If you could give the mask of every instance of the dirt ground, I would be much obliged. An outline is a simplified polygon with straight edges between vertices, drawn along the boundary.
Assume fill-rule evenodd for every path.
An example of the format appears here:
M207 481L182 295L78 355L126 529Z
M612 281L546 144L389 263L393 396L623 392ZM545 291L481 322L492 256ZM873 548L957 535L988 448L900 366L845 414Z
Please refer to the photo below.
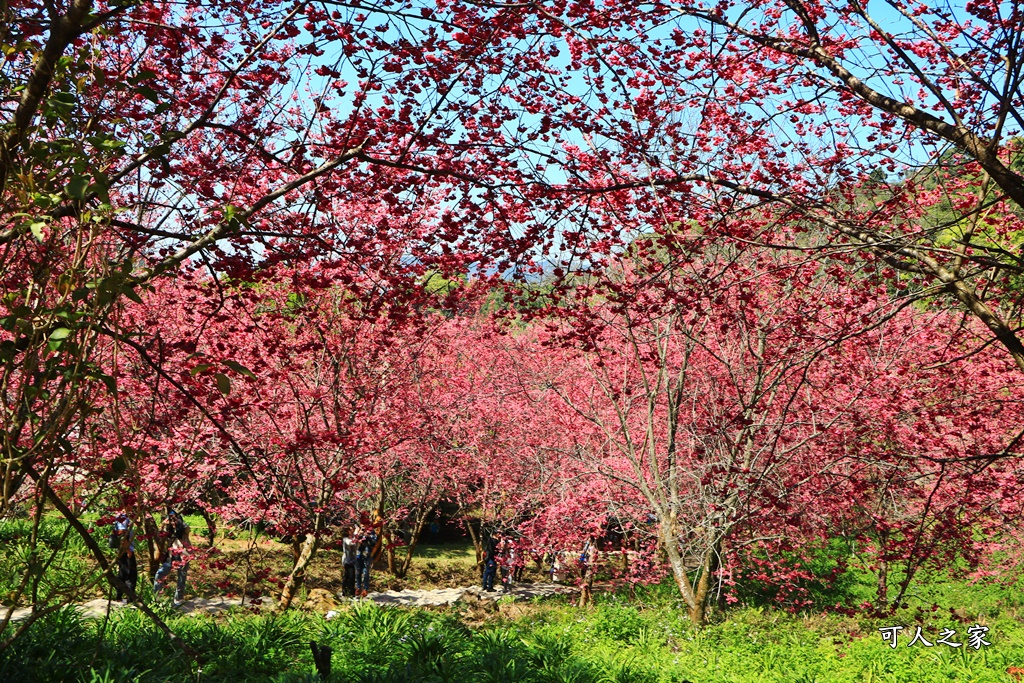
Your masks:
M254 544L250 538L223 537L219 535L213 550L205 548L201 538L196 540L198 555L191 563L189 575L190 591L201 597L241 595L244 586L247 597L276 596L281 584L291 571L293 559L290 545L271 538L260 538ZM374 591L399 591L407 589L455 588L476 585L480 579L471 543L465 543L417 547L408 575L400 578L389 572L384 554L378 559L371 574L371 585ZM342 568L341 551L329 545L316 553L307 572L300 598L317 588L337 595L342 589ZM548 580L547 575L531 563L524 572L524 580L530 582ZM398 559L404 556L405 548L399 548Z

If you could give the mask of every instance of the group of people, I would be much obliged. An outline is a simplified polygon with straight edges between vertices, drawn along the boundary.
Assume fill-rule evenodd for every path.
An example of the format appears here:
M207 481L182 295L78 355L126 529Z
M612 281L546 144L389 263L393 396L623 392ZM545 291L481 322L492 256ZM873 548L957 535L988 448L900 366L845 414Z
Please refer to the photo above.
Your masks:
M190 528L180 513L169 506L161 525L159 546L163 549L159 561L159 566L154 577L153 592L156 597L162 593L172 572L177 571L176 588L173 599L175 605L180 604L184 599L188 568L188 553L192 546L190 536ZM116 600L127 603L128 597L124 587L134 592L138 583L138 569L136 555L134 525L126 513L122 512L115 519L108 544L113 549L117 550L116 561L118 578L120 583L116 588Z
M342 594L347 597L366 597L370 587L370 578L371 570L380 539L376 526L371 524L364 524L358 533L354 533L353 527L349 526L344 528L342 541L343 569Z
M485 545L482 569L482 586L484 590L489 592L494 590L494 583L499 574L503 589L508 590L513 583L521 581L524 569L527 550L525 546L510 535L498 533L491 537Z
M494 590L495 580L500 577L501 584L506 591L515 583L521 582L528 555L537 565L538 570L542 570L545 563L549 566L547 573L551 581L558 583L566 582L571 575L577 575L585 581L592 580L594 568L596 564L598 544L593 538L587 540L581 551L553 550L545 552L531 547L523 541L508 534L496 533L485 542L482 568L482 588L489 592Z
M162 593L172 573L176 571L176 586L173 601L176 606L184 600L191 547L190 528L180 513L168 506L161 525L159 546L162 550L153 585L153 592L157 597ZM357 532L351 525L343 528L342 549L343 572L342 593L348 597L366 597L370 589L371 569L380 547L379 520L375 524L364 518ZM544 558L510 534L496 533L485 542L482 566L482 586L485 591L494 591L495 580L499 578L504 589L508 590L513 583L521 582L528 554L540 565ZM119 583L116 590L116 600L128 603L125 587L134 592L138 582L134 526L126 513L122 512L115 519L109 542L110 547L117 550L116 560ZM550 575L553 581L564 580L568 567L561 552L546 553L551 563ZM587 542L578 561L580 574L585 577L596 558L596 545L592 540Z
M172 573L176 572L176 585L173 601L178 606L184 599L189 563L189 553L191 549L190 528L180 513L169 506L161 524L159 546L162 550L153 584L153 594L159 596L169 582ZM343 558L343 594L350 597L366 597L370 589L371 568L379 550L380 536L378 529L380 525L364 520L358 533L354 533L352 526L345 527L342 540ZM109 540L109 548L116 550L117 576L120 582L116 588L116 600L127 603L128 597L125 587L135 592L138 582L138 570L135 545L136 537L134 526L127 514L122 512L115 518Z

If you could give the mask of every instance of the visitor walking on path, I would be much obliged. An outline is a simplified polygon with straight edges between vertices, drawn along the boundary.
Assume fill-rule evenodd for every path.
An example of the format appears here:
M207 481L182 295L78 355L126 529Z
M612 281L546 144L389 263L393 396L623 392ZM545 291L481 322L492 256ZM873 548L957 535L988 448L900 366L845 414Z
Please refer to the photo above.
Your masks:
M132 591L136 588L138 576L137 561L135 554L135 536L133 524L125 512L121 512L115 520L110 545L118 550L117 559L118 579ZM121 586L117 586L115 599L127 603L128 598Z
M343 568L342 591L343 596L348 597L354 597L356 594L356 567L357 561L358 545L353 535L353 531L352 527L346 527L343 532L342 546L343 552Z
M163 555L163 562L156 574L153 587L154 595L158 595L162 592L168 576L173 569L177 569L177 581L173 604L178 605L183 601L187 577L188 563L188 551L192 547L190 539L190 528L181 515L169 507L163 521L161 533L168 541L166 549Z

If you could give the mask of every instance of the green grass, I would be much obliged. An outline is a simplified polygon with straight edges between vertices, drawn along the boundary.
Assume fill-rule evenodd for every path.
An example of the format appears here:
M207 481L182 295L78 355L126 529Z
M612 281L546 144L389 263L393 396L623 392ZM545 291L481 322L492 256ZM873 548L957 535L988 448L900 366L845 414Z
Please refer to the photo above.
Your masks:
M519 681L526 683L814 683L915 683L1011 681L1006 667L1024 665L1024 596L1011 584L975 583L938 573L921 573L907 597L907 608L888 618L854 617L810 611L791 613L774 606L752 586L746 606L715 615L711 624L698 630L690 626L672 582L637 588L635 603L622 594L597 594L594 609L578 610L557 599L527 606L515 620L499 618L483 625L466 626L471 614L457 609L442 613L361 606L330 622L316 614L294 612L278 617L241 612L225 617L182 616L162 606L156 606L173 631L205 657L201 668L176 649L144 616L133 610L118 611L107 621L83 621L70 609L46 617L0 655L0 681L15 683L214 683L232 681L291 683L316 681L309 641L332 647L332 681L357 683ZM10 586L23 570L27 519L0 523L0 586ZM72 535L41 588L54 593L90 572L84 546ZM872 597L874 576L854 570L840 584L811 586L820 604L839 602L850 606ZM960 642L974 623L988 626L991 646L980 649L907 646L917 624L934 643L941 628L954 629ZM469 566L476 561L471 543L418 546L416 556L418 566ZM59 547L64 522L46 518L41 533L43 547ZM882 640L878 627L905 625L896 650ZM194 529L206 526L199 519L190 521Z
M418 544L414 551L414 558L435 561L456 562L466 564L476 564L476 558L475 549L471 542L460 542L434 545Z
M164 613L172 629L207 658L201 669L178 652L137 611L116 612L101 634L102 621L81 621L70 610L53 615L0 656L0 680L16 683L135 683L247 681L281 683L316 680L308 643L313 640L333 648L331 681L369 683L462 681L544 683L813 683L935 683L953 681L981 683L1010 681L1006 667L1024 665L1024 628L1018 618L1001 607L1014 594L1009 589L973 588L935 583L935 594L981 610L980 622L989 627L989 648L906 647L914 623L913 608L886 620L816 614L791 614L765 607L734 609L712 624L696 630L669 598L634 605L619 595L600 596L594 609L580 610L561 604L537 604L516 620L503 619L476 629L464 625L457 611L434 612L361 605L328 622L318 614L292 613L279 617L238 613L221 620ZM954 628L961 641L968 626L941 609L918 621L931 641L940 628ZM907 626L897 649L889 648L876 629L893 623Z
M35 575L35 598L42 604L58 600L68 595L74 595L74 591L95 576L88 550L81 538L71 530L63 520L48 517L41 520L35 552L35 566L46 569ZM31 539L32 519L6 519L0 525L0 603L9 604L15 592L33 561ZM31 581L21 601L33 595Z

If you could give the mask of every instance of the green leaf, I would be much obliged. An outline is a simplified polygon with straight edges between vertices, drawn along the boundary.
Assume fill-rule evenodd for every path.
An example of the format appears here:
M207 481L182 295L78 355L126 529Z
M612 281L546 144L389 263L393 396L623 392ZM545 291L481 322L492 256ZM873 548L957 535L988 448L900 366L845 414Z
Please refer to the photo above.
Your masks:
M67 338L72 334L72 330L64 327L60 327L53 330L50 335L48 341L48 346L49 350L55 352L59 350Z
M103 382L107 389L112 394L116 394L116 380L111 376L101 372L97 372L89 375L89 376L102 382Z
M225 396L230 393L231 387L230 379L225 375L221 373L216 373L215 377L216 379L218 390Z
M256 375L250 370L248 368L237 362L232 360L224 360L223 362L225 366L244 376L248 377L252 379L257 379Z
M141 85L136 88L136 92L138 93L148 100L154 103L159 103L159 96L153 88L145 85Z
M15 342L9 340L0 341L0 362L6 363L14 359L17 355L18 351Z
M37 239L38 241L42 242L46 239L43 233L43 228L46 227L47 223L42 221L35 221L30 224L30 229L32 233Z
M142 69L135 75L129 78L128 82L133 85L145 80L155 79L157 75L154 71L147 69Z
M48 107L60 113L65 113L70 112L77 102L74 94L69 92L57 92L47 99L47 103Z
M72 198L78 200L85 200L90 180L89 176L82 175L75 175L69 182L66 188L68 195Z
M126 471L127 467L127 463L124 456L118 456L111 464L111 473L116 476L120 476Z
M60 435L56 435L56 439L58 443L64 451L68 455L72 454L76 452L75 448L68 439Z
M209 364L199 364L193 368L190 372L191 375L194 376L207 370L212 366Z
M142 304L144 302L139 295L134 291L134 286L130 285L126 285L121 288L121 291L127 298L136 303Z

